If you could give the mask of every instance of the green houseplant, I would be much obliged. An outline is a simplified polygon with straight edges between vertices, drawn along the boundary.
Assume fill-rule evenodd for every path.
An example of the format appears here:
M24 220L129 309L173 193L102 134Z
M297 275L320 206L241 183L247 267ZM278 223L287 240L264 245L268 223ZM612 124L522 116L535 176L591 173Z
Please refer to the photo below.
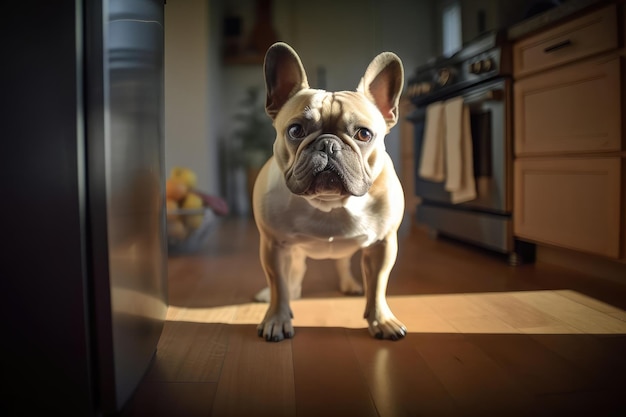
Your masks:
M238 166L245 170L247 179L248 196L251 197L254 182L261 168L273 153L273 143L275 139L275 131L270 120L265 111L265 97L260 88L256 87L251 87L246 91L246 95L240 103L238 112L234 116L236 127L233 132L234 140L234 161Z
M246 93L246 97L240 102L239 111L234 117L237 128L232 132L238 143L239 150L238 163L246 168L255 169L259 170L271 155L275 134L271 121L265 111L264 97L258 87L250 87Z

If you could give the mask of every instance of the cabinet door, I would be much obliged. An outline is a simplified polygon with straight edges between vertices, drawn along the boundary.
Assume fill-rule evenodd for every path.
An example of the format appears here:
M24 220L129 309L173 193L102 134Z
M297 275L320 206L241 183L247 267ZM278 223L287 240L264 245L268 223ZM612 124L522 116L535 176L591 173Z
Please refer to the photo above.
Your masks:
M577 153L593 151L616 151L621 149L621 90L620 71L621 63L619 58L613 58L606 61L592 61L541 74L518 81L514 84L515 125L515 155L547 154L552 152L567 153Z
M620 257L620 188L621 162L619 157L599 158L561 158L523 159L515 161L514 232L516 236L538 242L556 245L615 258Z

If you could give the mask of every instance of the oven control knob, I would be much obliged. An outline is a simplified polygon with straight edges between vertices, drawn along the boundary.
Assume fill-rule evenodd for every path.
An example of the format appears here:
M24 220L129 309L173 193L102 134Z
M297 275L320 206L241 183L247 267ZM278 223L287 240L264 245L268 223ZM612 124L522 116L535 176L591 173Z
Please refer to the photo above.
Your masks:
M469 66L470 73L477 74L481 73L482 63L481 61L476 61L472 63Z
M482 61L482 71L484 72L488 72L494 69L495 66L493 61L491 58L487 58Z

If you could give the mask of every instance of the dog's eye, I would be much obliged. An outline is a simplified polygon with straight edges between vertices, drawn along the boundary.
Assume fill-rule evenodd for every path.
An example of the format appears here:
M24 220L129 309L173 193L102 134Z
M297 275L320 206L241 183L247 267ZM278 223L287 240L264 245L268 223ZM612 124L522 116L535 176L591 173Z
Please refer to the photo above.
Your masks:
M289 126L287 131L290 138L297 139L303 138L306 134L304 129L301 124L295 123Z
M373 135L371 131L369 129L365 128L359 128L354 136L354 138L360 141L364 142L368 142L372 139Z

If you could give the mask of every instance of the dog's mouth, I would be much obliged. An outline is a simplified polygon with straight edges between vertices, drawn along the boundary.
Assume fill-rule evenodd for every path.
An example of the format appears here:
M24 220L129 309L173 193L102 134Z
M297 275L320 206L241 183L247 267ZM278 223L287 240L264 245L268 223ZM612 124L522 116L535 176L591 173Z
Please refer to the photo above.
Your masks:
M304 150L286 177L287 185L292 193L307 196L317 196L321 195L336 196L346 196L350 195L361 196L367 193L371 184L357 154L351 149L341 145L340 140L336 139L332 146L327 145L323 147L315 144Z
M287 174L287 184L292 192L299 195L309 196L316 195L330 195L341 196L351 194L346 184L346 180L344 170L339 162L325 154L320 152L316 152L301 158Z
M308 195L313 195L328 194L341 196L351 194L346 188L340 172L334 167L332 163L328 163L322 170L315 174L313 176L310 184L303 194Z

